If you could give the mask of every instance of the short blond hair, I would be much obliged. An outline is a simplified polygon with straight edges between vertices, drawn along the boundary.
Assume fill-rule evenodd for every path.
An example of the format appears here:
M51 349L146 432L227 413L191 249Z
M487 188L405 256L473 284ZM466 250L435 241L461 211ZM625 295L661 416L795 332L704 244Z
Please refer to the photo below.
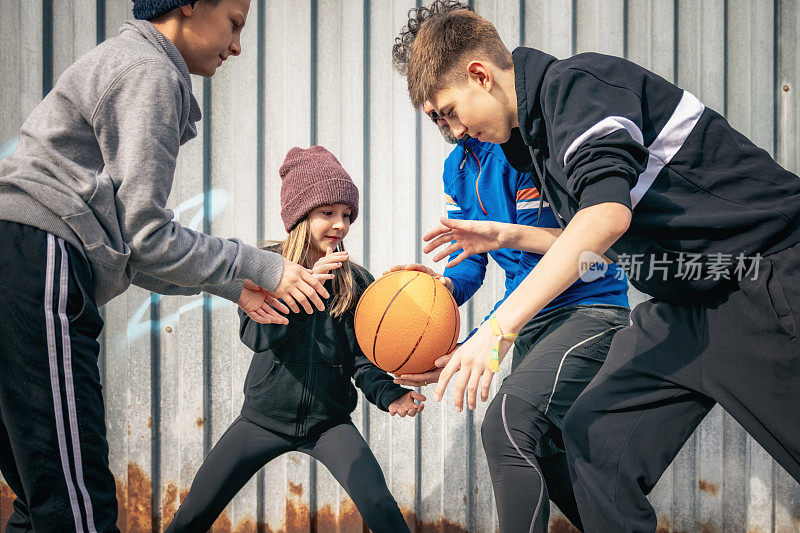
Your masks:
M410 99L415 108L419 108L427 101L432 101L436 95L447 88L462 85L468 80L465 69L468 62L475 60L490 61L505 70L513 67L511 53L502 41L494 25L469 9L457 9L429 15L419 27L407 57L406 75ZM409 24L415 19L411 10Z

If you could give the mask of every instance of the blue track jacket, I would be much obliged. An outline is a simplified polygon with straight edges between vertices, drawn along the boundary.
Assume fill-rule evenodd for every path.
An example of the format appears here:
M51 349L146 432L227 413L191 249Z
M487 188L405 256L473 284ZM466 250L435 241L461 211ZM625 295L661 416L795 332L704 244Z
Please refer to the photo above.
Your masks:
M447 218L470 220L487 220L551 228L559 227L554 215L547 203L542 206L541 219L539 215L540 195L529 174L519 172L511 167L499 145L469 139L458 144L445 161L443 177ZM541 313L572 304L602 304L628 307L627 280L622 270L615 264L611 264L603 277L589 283L579 280L544 308ZM483 283L488 259L486 253L471 256L456 266L445 269L444 275L453 281L455 301L460 305L469 300ZM539 262L541 255L509 249L488 252L506 273L505 295L495 304L494 311Z

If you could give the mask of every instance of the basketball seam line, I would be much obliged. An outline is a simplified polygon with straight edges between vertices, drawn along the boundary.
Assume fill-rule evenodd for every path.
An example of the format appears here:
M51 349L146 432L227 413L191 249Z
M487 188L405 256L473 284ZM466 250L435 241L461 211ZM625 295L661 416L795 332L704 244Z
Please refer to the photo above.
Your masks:
M404 284L397 292L390 301L383 313L381 318L376 328L373 340L373 346L372 350L373 354L373 360L375 364L379 366L377 361L376 352L376 344L381 325L388 311L395 300L405 287L419 277L419 273L416 276Z
M398 370L404 366L412 356L417 348L421 342L430 323L431 313L432 315L433 308L436 302L436 283L435 279L433 287L434 291L433 297L431 303L431 309L428 315L425 327L423 329L417 341L411 351L403 362L396 368L389 372L393 374Z

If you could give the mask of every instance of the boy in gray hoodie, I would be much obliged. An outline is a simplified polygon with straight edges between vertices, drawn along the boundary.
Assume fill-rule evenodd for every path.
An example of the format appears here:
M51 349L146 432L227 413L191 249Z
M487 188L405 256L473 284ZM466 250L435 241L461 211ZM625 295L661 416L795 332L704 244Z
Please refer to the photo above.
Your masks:
M211 76L227 57L241 53L239 37L249 9L249 0L134 0L134 19L123 26L120 35L101 44L70 67L22 126L19 145L13 155L0 161L0 339L0 471L17 497L6 531L117 531L115 483L109 468L102 393L97 365L98 337L103 325L97 309L134 284L162 294L194 294L204 290L236 302L255 320L262 323L286 323L287 319L276 311L325 310L320 297L329 297L320 280L307 270L279 256L231 239L216 238L181 227L165 207L171 188L179 146L196 136L200 110L192 94L190 74Z

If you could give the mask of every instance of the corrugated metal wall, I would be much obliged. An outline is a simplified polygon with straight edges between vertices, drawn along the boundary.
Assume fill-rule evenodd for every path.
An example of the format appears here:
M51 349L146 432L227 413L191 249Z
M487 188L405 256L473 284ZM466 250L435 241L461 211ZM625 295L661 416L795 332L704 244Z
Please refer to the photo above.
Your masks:
M427 120L411 110L403 80L391 70L390 47L414 1L252 0L242 56L226 64L213 80L194 79L194 89L205 113L199 137L182 149L170 204L180 223L221 236L238 236L250 242L282 237L277 170L288 148L321 143L336 153L362 190L362 215L347 239L352 254L377 274L393 263L423 260L419 235L441 215L441 167L449 148ZM797 134L800 117L800 13L797 0L476 0L473 7L497 25L509 48L522 44L538 47L561 58L588 49L628 57L690 90L796 173L800 168ZM112 470L117 480L122 531L160 530L172 515L204 456L240 410L242 382L251 356L238 339L234 305L213 297L161 297L133 288L106 306L102 358ZM393 418L362 402L353 417L377 455L398 502L417 531L495 531L496 523L491 486L478 434L486 405L474 412L454 413L451 396L414 419ZM800 531L800 495L797 484L718 407L709 415L651 494L662 531ZM72 60L117 31L130 12L129 0L0 0L0 158L14 150L19 125ZM288 454L267 465L235 499L218 522L218 531L362 531L362 525L349 499L325 468L301 454ZM503 277L494 266L479 294L462 309L464 331L471 329L503 291ZM0 520L8 519L12 495L0 484ZM567 530L562 518L554 516L552 530Z

